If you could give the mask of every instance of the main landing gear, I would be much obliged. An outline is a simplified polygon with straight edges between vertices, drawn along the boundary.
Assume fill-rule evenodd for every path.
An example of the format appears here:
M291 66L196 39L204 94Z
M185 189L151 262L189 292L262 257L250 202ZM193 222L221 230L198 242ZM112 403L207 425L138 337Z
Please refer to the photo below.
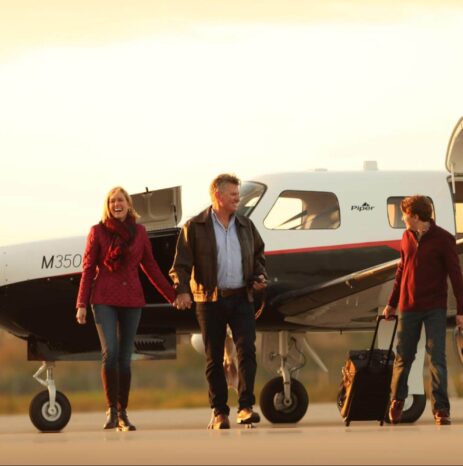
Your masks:
M69 401L64 394L56 390L53 373L54 363L45 361L33 376L39 383L48 389L37 394L30 403L29 414L31 421L38 430L45 432L54 432L62 430L69 422L71 415L71 406ZM46 379L40 378L41 374L46 371Z

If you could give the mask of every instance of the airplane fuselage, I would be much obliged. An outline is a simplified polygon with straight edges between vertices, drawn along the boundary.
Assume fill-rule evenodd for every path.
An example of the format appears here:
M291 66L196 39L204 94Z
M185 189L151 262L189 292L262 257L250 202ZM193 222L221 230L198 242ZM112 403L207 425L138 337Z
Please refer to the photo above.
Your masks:
M265 297L259 296L256 306L265 305L257 323L258 331L271 331L287 329L304 331L316 329L339 330L370 328L374 325L373 311L385 303L387 296L380 296L376 303L363 308L344 304L342 314L334 309L329 311L311 310L310 304L296 315L292 306L280 306L281 298L299 290L310 289L339 278L398 258L404 226L400 219L400 198L417 193L428 195L433 202L437 224L455 234L454 208L447 174L443 172L383 172L379 171L345 172L314 171L263 176L243 185L243 198L240 213L251 216L265 243L269 284ZM75 302L79 285L85 241L84 236L0 247L0 325L11 333L28 340L29 347L40 341L54 350L75 353L98 350L99 344L94 325L79 326L75 320ZM143 315L138 334L199 332L193 311L177 311L165 302L141 273L147 303ZM156 259L166 275L172 263L179 228L149 231Z

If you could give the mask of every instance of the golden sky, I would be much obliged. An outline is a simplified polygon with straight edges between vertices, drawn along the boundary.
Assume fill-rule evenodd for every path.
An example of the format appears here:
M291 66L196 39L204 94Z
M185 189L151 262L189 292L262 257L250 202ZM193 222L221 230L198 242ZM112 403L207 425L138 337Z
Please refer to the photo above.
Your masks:
M185 214L193 214L208 201L207 184L217 173L233 171L246 180L263 172L297 171L323 167L332 170L360 170L365 160L377 160L380 169L444 169L445 153L450 131L463 113L463 63L460 58L463 26L463 0L32 0L0 0L0 194L4 222L0 222L0 244L84 233L100 214L100 201L112 185L122 185L131 192L182 185Z
M160 32L177 32L197 22L226 23L236 22L245 23L267 23L271 22L286 23L365 22L399 22L418 11L431 14L434 9L463 9L463 1L457 0L250 0L0 0L0 59L28 49L62 45L92 45L156 34Z

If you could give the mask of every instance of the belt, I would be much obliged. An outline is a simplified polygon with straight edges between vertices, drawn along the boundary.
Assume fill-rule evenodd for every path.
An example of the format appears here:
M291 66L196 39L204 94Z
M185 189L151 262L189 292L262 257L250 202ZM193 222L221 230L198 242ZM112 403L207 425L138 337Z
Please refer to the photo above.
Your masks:
M225 298L245 293L247 289L246 287L241 287L239 288L219 289L218 290L218 294L223 298Z

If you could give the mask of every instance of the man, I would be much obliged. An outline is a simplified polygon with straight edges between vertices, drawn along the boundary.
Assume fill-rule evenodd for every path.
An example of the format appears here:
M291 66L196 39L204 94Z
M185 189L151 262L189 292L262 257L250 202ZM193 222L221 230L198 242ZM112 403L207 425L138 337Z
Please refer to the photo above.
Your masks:
M403 235L401 243L401 260L397 269L394 286L388 304L383 311L383 315L388 318L396 313L396 307L400 310L398 331L397 356L395 360L391 385L391 403L388 415L392 424L400 423L405 399L408 394L408 377L415 355L423 323L426 331L426 350L430 358L430 368L432 384L431 402L435 423L439 425L451 425L450 408L447 390L447 373L445 349L447 292L447 276L449 276L457 304L457 326L463 328L463 280L456 248L455 238L450 233L436 225L432 218L432 204L426 196L416 195L401 200L402 217L407 228Z
M252 221L236 213L240 198L240 180L232 174L222 174L215 178L210 185L211 206L185 224L178 239L175 259L170 272L177 294L175 304L178 309L188 309L192 306L191 292L195 301L196 315L201 330L206 352L206 375L209 386L209 400L213 413L208 429L230 429L227 383L224 370L224 347L228 323L232 332L238 359L238 411L237 422L241 424L258 423L261 417L252 409L255 403L254 384L256 371L255 320L253 301L253 292L263 290L266 286L264 244Z

